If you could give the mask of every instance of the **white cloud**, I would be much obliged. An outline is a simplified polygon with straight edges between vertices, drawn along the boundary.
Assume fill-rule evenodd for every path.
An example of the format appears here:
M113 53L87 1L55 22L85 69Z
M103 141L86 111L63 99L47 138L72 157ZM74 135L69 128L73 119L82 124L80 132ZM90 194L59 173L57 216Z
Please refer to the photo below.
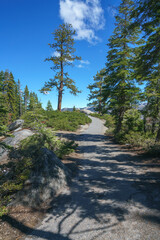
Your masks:
M52 55L52 56L59 57L60 57L60 53L56 51L54 51Z
M94 41L98 40L98 38L95 33L96 30L103 29L105 22L104 17L104 13L100 3L100 0L60 0L60 15L62 19L66 23L70 23L76 31L77 35L76 34L76 39L81 40L86 40L93 43Z
M80 64L76 66L79 68L84 68L84 65Z
M81 60L80 62L83 64L85 64L89 65L91 63L87 60Z
M91 63L87 60L80 60L80 64L76 66L79 68L85 68L85 65L89 65Z

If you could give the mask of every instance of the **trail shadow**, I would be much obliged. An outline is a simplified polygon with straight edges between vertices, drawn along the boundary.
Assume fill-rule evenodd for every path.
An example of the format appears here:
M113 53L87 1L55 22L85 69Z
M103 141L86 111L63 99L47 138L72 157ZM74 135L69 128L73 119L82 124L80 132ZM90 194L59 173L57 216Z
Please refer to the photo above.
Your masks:
M64 133L62 137L65 137L69 139L79 141L80 143L79 147L80 157L76 160L80 168L79 174L73 181L71 188L71 193L67 194L65 193L60 195L52 201L52 207L49 212L49 217L44 221L47 225L54 219L58 226L56 233L40 230L35 230L24 226L20 223L19 225L6 216L7 217L3 220L8 222L14 227L31 236L37 236L46 239L55 239L59 240L68 239L75 239L74 236L78 237L78 239L83 239L82 234L92 234L97 237L97 231L100 231L98 237L102 237L110 228L114 228L120 223L126 220L127 217L130 212L129 206L132 204L137 207L138 210L144 208L158 212L160 211L160 185L159 181L160 177L159 164L142 164L136 156L128 152L118 149L116 144L114 144L106 137L102 135L82 134L78 137L75 133L71 134ZM159 218L155 215L141 215L141 218L150 222L160 224ZM96 223L95 225L88 227L85 223L88 219L92 222ZM149 173L145 170L150 168ZM74 217L78 215L78 219ZM65 227L67 224L68 230Z
M40 230L34 229L24 225L24 224L18 221L12 217L8 215L3 215L2 219L3 221L8 223L9 224L14 228L20 230L21 232L26 234L27 235L35 237L38 237L49 240L61 240L59 239L64 240L69 240L71 239L67 237L60 234L47 231ZM32 234L29 234L30 233Z

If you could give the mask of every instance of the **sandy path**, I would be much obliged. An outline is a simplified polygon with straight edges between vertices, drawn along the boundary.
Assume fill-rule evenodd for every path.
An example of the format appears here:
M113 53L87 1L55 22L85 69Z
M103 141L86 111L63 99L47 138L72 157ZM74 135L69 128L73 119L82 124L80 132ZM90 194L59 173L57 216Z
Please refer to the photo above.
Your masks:
M158 165L154 164L142 164L140 160L133 153L123 152L103 135L105 130L102 121L92 117L92 124L82 134L78 136L79 144L79 149L82 157L78 160L80 165L80 170L78 176L74 179L70 189L67 190L53 202L53 209L45 218L39 228L33 231L26 239L71 240L132 240L160 240L160 186L159 182L160 178L160 169Z

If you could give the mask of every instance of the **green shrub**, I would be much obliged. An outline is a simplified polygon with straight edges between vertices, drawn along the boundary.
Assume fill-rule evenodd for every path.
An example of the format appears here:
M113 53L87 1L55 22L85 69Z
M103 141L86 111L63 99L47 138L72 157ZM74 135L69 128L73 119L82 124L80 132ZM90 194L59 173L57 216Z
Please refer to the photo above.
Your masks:
M151 145L151 147L150 145L148 149L146 149L147 153L146 151L147 155L150 155L155 157L159 157L160 155L160 143L155 143Z
M75 131L79 128L80 125L84 125L91 122L91 119L83 113L77 111L69 112L52 111L38 110L40 111L32 112L26 112L22 117L25 121L25 127L33 127L35 122L35 119L37 119L42 123L46 124L47 127L51 127L55 130Z
M108 114L105 114L105 121L106 119L105 126L112 129L116 128L115 127L115 120L113 116Z
M21 117L24 121L24 127L33 127L34 125L37 121L44 122L46 121L45 110L42 109L38 109L34 111L28 111L21 116Z
M5 125L0 125L0 136L6 135L6 134L8 130L7 126Z
M124 117L122 123L122 131L125 133L129 133L127 132L134 131L138 132L142 131L143 127L143 120L141 118L141 113L136 109L130 109L125 112Z
M41 154L41 149L43 148L47 148L50 150L54 151L58 157L62 158L65 155L70 153L74 151L74 149L78 146L73 142L75 141L67 141L58 139L55 135L54 131L51 129L47 128L42 124L37 124L36 127L37 133L21 141L20 148L21 155L26 156L24 157L32 158L32 161L37 161L37 160Z

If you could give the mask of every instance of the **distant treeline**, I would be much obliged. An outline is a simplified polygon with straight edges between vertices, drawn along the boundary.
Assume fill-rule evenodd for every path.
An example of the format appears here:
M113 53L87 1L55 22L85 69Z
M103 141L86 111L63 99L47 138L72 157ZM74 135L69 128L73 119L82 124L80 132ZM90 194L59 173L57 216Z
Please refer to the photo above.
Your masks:
M27 111L30 111L35 109L36 108L41 108L41 104L36 93L32 91L29 91L27 84L24 90L22 92L20 80L16 81L15 80L13 74L7 70L5 71L1 71L0 74L0 125L6 125L18 118Z

